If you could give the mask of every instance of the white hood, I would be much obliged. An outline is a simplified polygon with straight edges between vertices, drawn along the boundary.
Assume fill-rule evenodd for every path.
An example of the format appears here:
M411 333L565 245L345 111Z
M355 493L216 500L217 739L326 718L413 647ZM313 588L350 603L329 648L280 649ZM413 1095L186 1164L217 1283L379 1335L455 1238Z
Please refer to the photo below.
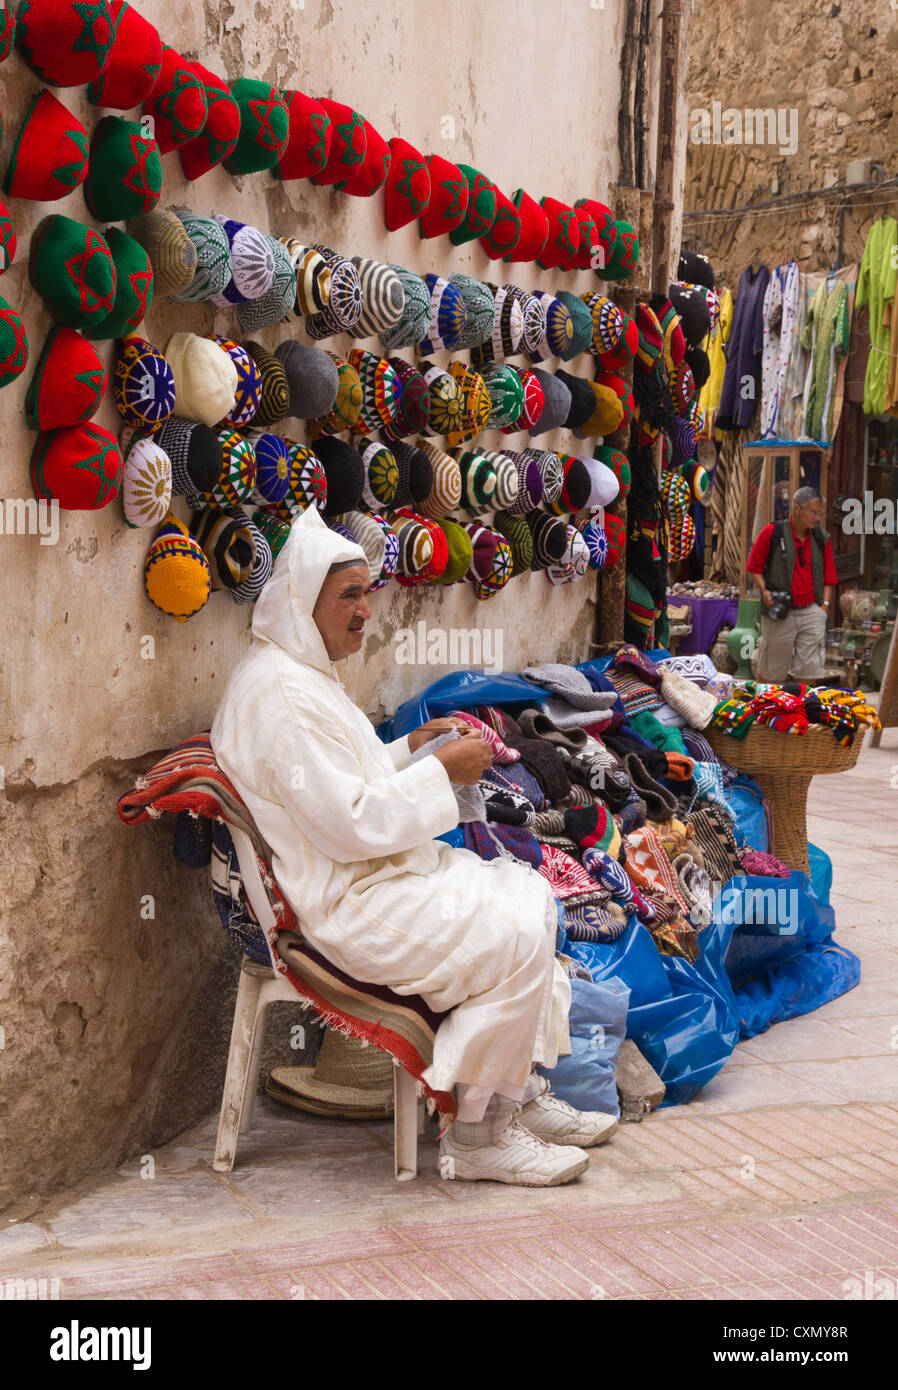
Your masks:
M337 676L312 615L313 609L328 571L333 564L356 559L367 568L365 553L360 546L343 538L328 528L316 508L310 507L293 521L289 536L277 558L271 578L263 589L256 603L252 626L253 638L277 645L297 662L313 667L328 675Z

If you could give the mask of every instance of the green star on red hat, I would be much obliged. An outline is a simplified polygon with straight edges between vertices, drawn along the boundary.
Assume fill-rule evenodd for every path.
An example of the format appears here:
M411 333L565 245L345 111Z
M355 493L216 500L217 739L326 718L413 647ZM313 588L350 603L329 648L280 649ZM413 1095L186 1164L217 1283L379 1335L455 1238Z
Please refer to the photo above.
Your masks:
M430 175L431 189L430 199L419 220L419 234L423 240L447 234L460 225L467 211L470 195L467 181L460 167L438 155L428 155L425 160Z
M460 164L459 167L468 184L469 196L467 210L460 224L449 233L450 242L457 246L485 236L491 229L495 221L498 209L497 192L496 185L485 175L467 164Z
M28 356L28 344L24 325L17 311L0 296L0 387L4 386L21 374L27 364Z
M320 104L331 121L332 136L330 149L325 167L313 175L311 181L317 186L326 186L338 183L364 164L367 147L367 132L364 117L351 107L327 98L320 98Z
M395 231L419 217L429 203L431 192L431 180L428 165L418 151L406 141L395 136L388 142L392 158L384 189L384 208L385 224L388 230Z

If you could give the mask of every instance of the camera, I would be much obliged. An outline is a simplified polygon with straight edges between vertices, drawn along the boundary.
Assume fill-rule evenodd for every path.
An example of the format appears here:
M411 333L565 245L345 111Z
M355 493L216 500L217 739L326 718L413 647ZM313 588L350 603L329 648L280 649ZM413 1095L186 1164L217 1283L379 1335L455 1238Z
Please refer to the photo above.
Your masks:
M771 591L771 595L773 602L771 606L766 611L766 615L770 618L778 621L783 619L788 613L792 605L791 594L787 591Z

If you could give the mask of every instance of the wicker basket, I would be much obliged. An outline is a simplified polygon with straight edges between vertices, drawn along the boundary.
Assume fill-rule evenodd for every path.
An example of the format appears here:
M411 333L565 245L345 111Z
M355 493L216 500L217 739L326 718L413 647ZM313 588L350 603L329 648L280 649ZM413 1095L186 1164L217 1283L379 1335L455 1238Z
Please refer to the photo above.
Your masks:
M714 751L738 770L756 779L764 791L770 804L773 820L773 853L790 867L809 873L806 814L808 789L813 776L846 771L856 764L866 730L859 730L850 748L838 743L829 726L811 725L804 735L790 735L763 725L753 725L745 740L738 740L719 728L709 726L703 732Z

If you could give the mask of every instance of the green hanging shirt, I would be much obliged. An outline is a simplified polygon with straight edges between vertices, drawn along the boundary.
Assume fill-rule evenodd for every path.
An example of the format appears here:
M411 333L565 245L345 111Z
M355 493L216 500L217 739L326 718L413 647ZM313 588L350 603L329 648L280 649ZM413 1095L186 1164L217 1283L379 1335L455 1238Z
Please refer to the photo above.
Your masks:
M885 307L894 299L898 272L898 224L892 217L883 217L875 221L869 232L862 259L855 302L857 308L869 303L870 348L865 377L864 413L870 415L884 414L890 359L890 326L885 321Z
M850 325L847 288L843 281L837 281L830 290L825 279L818 287L808 310L806 325L800 338L801 346L812 353L806 389L804 431L812 439L829 442L832 431L836 379L839 365L837 359L848 351Z

